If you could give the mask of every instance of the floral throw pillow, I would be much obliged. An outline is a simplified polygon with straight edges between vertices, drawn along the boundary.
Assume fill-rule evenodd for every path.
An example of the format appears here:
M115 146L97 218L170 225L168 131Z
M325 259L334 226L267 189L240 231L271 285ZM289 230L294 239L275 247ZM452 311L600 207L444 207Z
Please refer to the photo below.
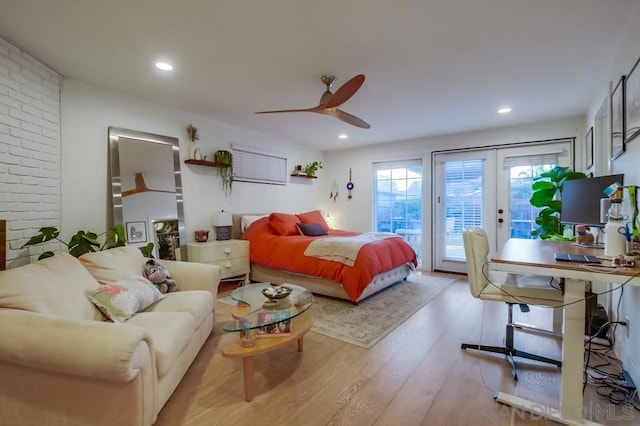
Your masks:
M110 319L114 322L123 322L130 318L136 313L145 309L154 303L166 297L150 281L143 277L138 277L111 283L102 284L95 290L87 292L88 298Z

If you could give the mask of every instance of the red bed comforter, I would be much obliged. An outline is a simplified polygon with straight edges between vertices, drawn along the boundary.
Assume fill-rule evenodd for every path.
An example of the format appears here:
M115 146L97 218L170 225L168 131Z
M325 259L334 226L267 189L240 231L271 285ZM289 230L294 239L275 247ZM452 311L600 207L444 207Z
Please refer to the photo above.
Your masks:
M383 239L364 245L359 251L354 266L348 266L339 262L324 260L304 255L305 250L312 240L324 237L292 236L278 236L272 230L268 218L262 218L252 224L240 238L250 241L250 256L251 262L268 268L325 278L342 284L344 289L352 301L356 301L366 287L373 279L376 274L391 270L406 263L417 265L416 253L406 241L400 237ZM361 233L338 230L329 230L329 236L355 236Z

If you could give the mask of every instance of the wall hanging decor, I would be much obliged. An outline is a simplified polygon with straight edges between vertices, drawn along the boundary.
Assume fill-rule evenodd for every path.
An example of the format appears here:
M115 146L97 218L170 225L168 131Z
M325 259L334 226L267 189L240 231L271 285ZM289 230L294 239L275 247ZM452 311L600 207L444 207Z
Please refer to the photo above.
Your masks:
M624 122L624 82L625 78L623 75L616 85L611 95L611 160L615 159L624 153L625 149L624 142L624 131L625 127Z
M336 180L334 179L331 187L330 196L330 200L333 200L333 202L337 202L335 201L337 200L339 195L338 190L338 184Z
M354 188L354 185L352 181L352 170L350 167L349 176L349 181L346 186L346 187L348 191L348 199L352 199L352 195L351 192Z
M640 58L636 63L625 79L624 85L625 85L624 95L625 99L625 144L629 142L637 136L640 132Z

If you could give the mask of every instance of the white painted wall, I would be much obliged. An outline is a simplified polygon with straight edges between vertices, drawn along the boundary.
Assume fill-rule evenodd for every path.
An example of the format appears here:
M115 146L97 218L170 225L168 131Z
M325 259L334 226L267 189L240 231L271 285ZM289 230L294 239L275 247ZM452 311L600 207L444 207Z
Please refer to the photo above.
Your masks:
M319 207L316 201L326 180L321 169L317 180L292 179L286 186L234 182L231 197L225 196L215 168L183 164L189 157L189 139L185 129L190 123L200 130L198 144L203 154L211 157L216 149L230 149L232 142L284 153L288 156L288 166L292 171L295 165L323 160L323 154L291 143L186 112L174 110L71 79L65 79L62 92L62 233L68 238L80 228L101 231L107 228L111 219L108 203L109 191L107 127L112 126L176 137L180 142L180 149L185 219L188 241L195 241L194 231L200 229L214 230L210 224L212 212L222 210L236 212L264 212L271 211L298 212L311 210Z
M373 229L373 180L372 163L382 161L423 158L423 252L422 267L427 270L432 269L431 224L431 185L431 155L433 151L469 147L478 147L561 138L575 138L580 142L584 137L584 116L570 119L558 120L532 124L447 135L391 143L354 149L329 152L325 154L326 162L325 171L328 177L323 183L327 185L320 201L321 207L329 212L332 220L332 225L337 228L361 231L369 231ZM337 180L340 191L340 198L334 203L329 200L330 186L333 179ZM352 168L352 176L355 188L352 192L353 199L347 199L346 185L349 175L349 168ZM577 158L581 155L581 144L576 143ZM584 163L577 160L578 164Z
M629 330L619 326L616 335L616 352L623 362L625 369L630 373L636 385L640 386L640 287L625 286L619 311L619 317L616 317L618 300L622 291L614 286L612 291L613 301L613 319L629 317ZM592 100L587 117L588 123L592 125L594 117L603 99L608 95L610 81L614 87L621 75L627 75L640 56L640 27L637 23L640 18L640 3L636 5L635 12L629 15L624 31L619 43L613 51L607 53L613 55L613 62L608 75L602 76L599 86L603 88L598 95ZM625 184L640 186L640 170L637 163L640 158L640 137L626 145L626 150L623 155L612 161L608 159L611 150L606 150L606 155L596 159L601 162L595 165L601 174L616 173L625 173Z

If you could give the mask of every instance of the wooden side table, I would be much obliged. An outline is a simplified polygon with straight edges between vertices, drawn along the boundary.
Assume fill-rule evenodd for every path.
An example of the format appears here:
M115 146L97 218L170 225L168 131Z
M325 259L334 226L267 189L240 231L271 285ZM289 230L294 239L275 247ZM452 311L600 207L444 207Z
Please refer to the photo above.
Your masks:
M252 401L254 394L254 360L256 355L274 350L297 339L298 351L303 351L303 336L311 329L312 323L312 310L309 309L292 319L292 332L290 336L261 338L256 338L256 344L251 347L243 347L238 340L223 347L221 353L226 358L242 358L244 382L245 396L247 402Z
M221 279L223 280L244 275L245 284L249 281L250 268L249 247L249 241L232 239L228 240L216 240L200 243L187 243L188 259L191 262L205 263L217 265L221 268Z

